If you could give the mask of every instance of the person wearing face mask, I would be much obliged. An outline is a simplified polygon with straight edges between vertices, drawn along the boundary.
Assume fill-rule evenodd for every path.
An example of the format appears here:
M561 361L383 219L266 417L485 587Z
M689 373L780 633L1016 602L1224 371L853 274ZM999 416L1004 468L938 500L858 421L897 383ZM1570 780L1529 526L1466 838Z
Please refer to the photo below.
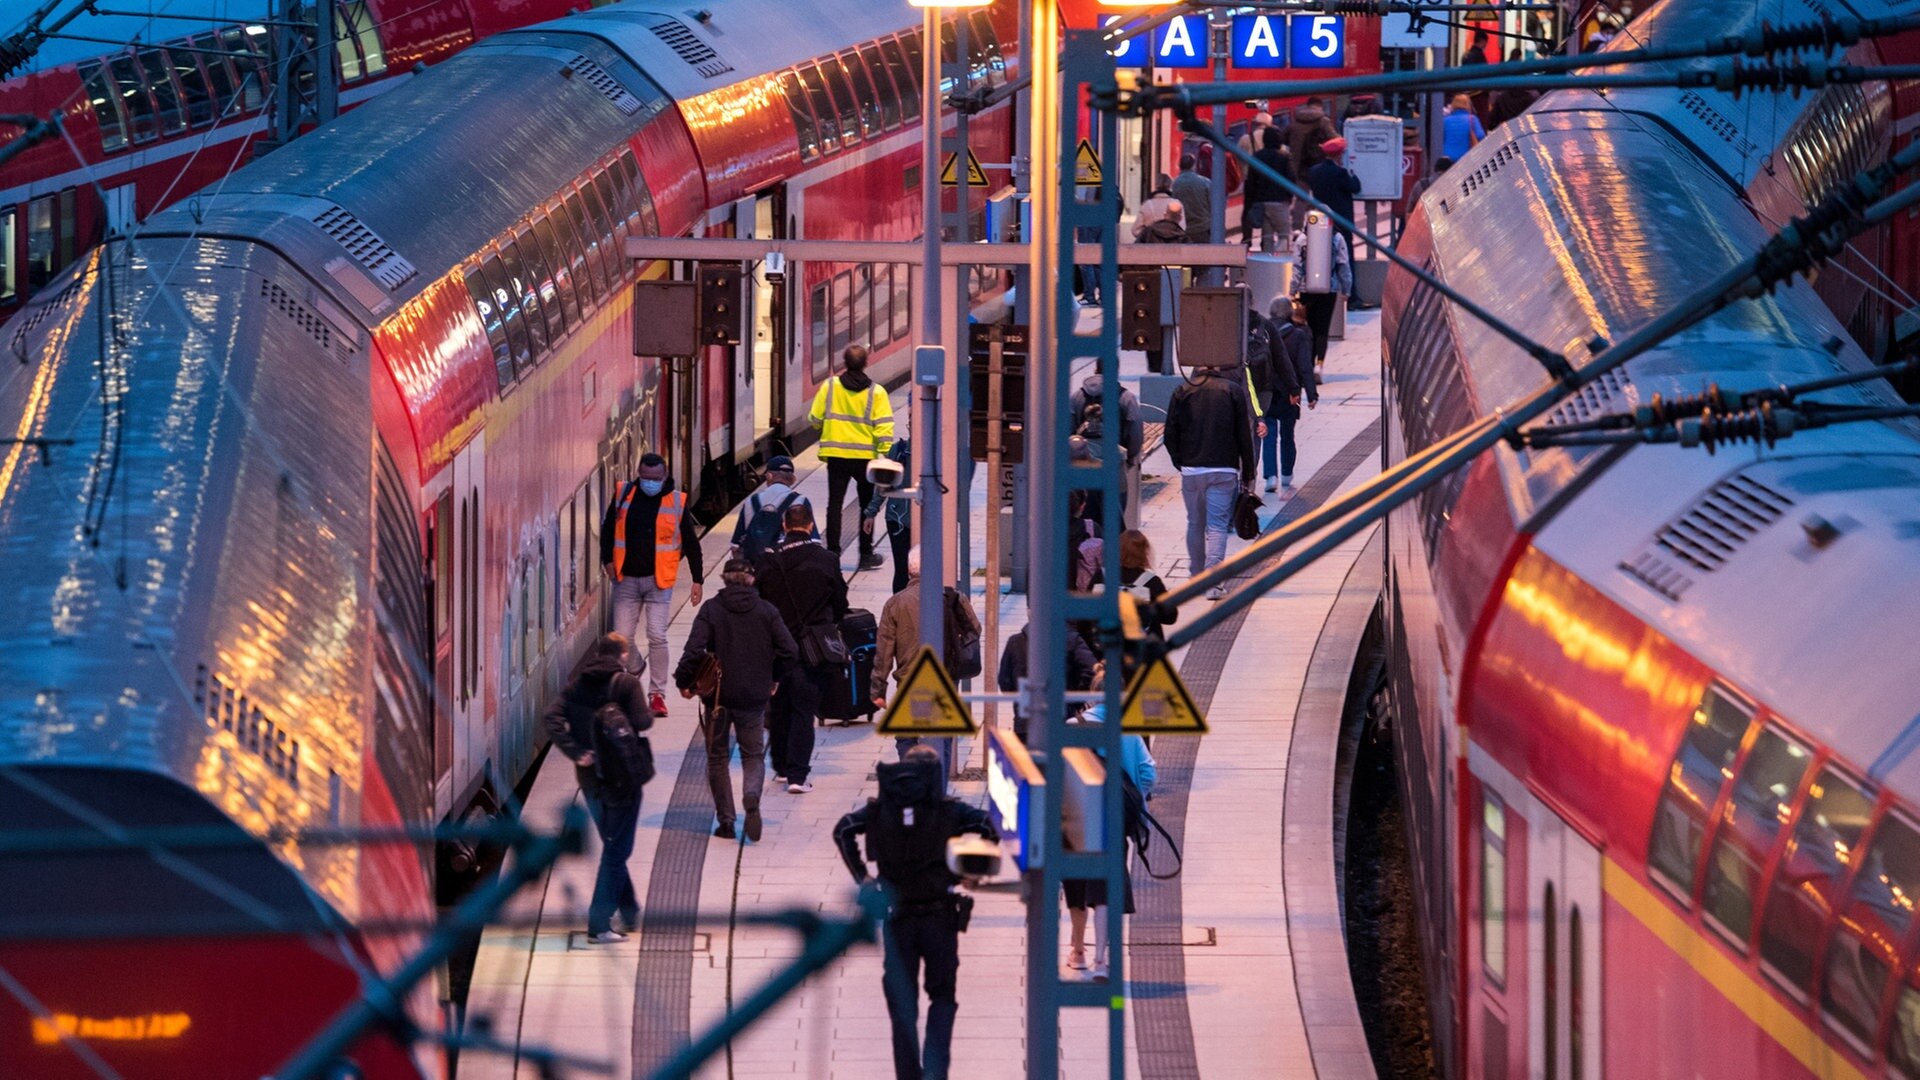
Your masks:
M648 669L650 710L656 718L667 716L666 691L669 671L667 633L671 617L671 596L683 552L692 576L690 599L695 606L701 602L703 573L701 551L684 493L675 490L664 459L651 451L641 456L635 479L621 487L606 513L600 535L600 553L603 569L612 583L612 629L636 642L644 620L648 650L644 661L635 673Z

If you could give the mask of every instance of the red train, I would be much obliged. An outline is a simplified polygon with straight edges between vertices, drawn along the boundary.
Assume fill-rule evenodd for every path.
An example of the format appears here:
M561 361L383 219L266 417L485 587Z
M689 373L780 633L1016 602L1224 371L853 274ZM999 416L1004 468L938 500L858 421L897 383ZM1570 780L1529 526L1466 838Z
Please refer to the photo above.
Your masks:
M1920 428L1905 420L1801 433L1775 447L1497 450L1394 515L1389 523L1389 686L1407 804L1438 1060L1445 1075L1490 1078L1920 1076L1920 813L1920 684L1912 673L1920 626L1904 600L1920 577ZM1910 141L1920 115L1913 85L1836 86L1796 96L1731 96L1709 89L1554 92L1478 146L1424 196L1401 251L1577 364L1668 307L1858 171ZM1888 348L1920 278L1914 222L1905 216L1807 283L1737 305L1592 384L1549 416L1562 423L1719 387L1733 393L1864 369ZM1387 457L1395 461L1544 384L1538 364L1402 272L1391 275L1385 305ZM1761 14L1701 0L1665 0L1612 44L1707 40L1744 29ZM1815 23L1825 14L1888 15L1897 4L1771 4L1774 23ZM1851 63L1911 62L1920 46L1911 35L1854 47ZM1898 399L1884 381L1820 395L1825 401L1887 404Z
M26 72L0 84L0 114L46 116L59 113L70 139L52 139L0 168L0 324L109 232L123 229L206 187L249 159L255 141L266 131L272 64L264 25L274 6L265 0L239 4L214 0L178 0L156 15L88 14L63 31L76 37L42 44ZM499 31L564 15L588 0L340 0L335 7L335 60L344 108L363 102L412 74L418 65L435 65L473 42ZM107 53L102 40L141 41L142 45ZM18 133L0 132L0 146Z
M820 266L780 282L757 272L746 285L748 343L708 352L680 370L631 353L635 267L621 253L628 234L910 238L918 232L920 50L934 47L984 81L1004 80L1018 23L1011 3L947 17L940 43L923 42L910 9L828 0L804 8L749 1L699 14L629 1L485 39L144 224L136 241L108 240L66 270L4 335L25 362L0 375L0 426L27 438L64 438L40 465L31 444L0 445L0 601L15 613L0 633L0 820L28 829L191 823L231 837L233 846L183 861L142 852L0 853L0 901L0 964L34 999L0 994L0 1060L38 1077L91 1075L73 1038L132 1075L260 1076L354 991L359 967L390 971L412 939L389 928L431 916L432 851L261 843L267 831L428 823L486 813L534 760L539 710L602 624L595 532L610 492L643 450L662 449L697 497L773 441L805 441L804 412L843 342L868 341L879 379L904 378L912 296L902 267ZM411 1075L434 1064L381 1035L357 1051L365 1076ZM1004 106L974 119L974 152L985 162L1011 159L1011 126ZM953 19L967 19L969 48L960 56Z

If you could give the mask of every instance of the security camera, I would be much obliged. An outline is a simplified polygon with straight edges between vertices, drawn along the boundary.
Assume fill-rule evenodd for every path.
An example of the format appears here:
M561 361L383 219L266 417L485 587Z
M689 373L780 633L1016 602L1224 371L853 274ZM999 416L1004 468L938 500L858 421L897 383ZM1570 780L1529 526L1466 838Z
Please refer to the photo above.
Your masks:
M783 253L776 251L770 251L765 256L763 263L763 275L769 284L774 284L783 281L785 276L786 259Z
M868 462L866 469L866 479L881 492L892 492L900 490L906 483L905 470L900 463L888 458L877 458Z
M964 835L950 840L947 845L946 861L949 868L955 875L968 880L983 880L999 875L1002 857L999 845L982 837L970 835Z

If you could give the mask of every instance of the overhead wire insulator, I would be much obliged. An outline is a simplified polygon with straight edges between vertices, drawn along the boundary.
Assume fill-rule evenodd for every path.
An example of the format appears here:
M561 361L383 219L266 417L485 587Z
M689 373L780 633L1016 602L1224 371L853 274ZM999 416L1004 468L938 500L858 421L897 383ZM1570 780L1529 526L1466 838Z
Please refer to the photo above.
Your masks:
M1718 445L1748 442L1764 442L1769 449L1781 438L1792 434L1796 427L1793 410L1775 410L1771 402L1764 402L1759 407L1732 412L1703 412L1700 416L1682 420L1675 426L1679 444L1684 447L1703 447L1711 454L1715 453Z
M1717 383L1712 383L1704 392L1679 396L1670 400L1656 393L1649 404L1635 408L1634 426L1645 428L1676 423L1684 418L1697 417L1705 413L1725 412L1729 407L1724 394Z

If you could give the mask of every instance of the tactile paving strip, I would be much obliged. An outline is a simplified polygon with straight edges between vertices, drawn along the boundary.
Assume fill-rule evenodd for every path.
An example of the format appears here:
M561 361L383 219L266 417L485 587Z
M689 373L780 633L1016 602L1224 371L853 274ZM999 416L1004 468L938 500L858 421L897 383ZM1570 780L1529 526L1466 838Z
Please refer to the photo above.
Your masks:
M706 781L706 749L697 727L677 774L653 860L642 916L633 1025L632 1057L635 1077L649 1076L690 1040L691 985L696 914L713 817L712 795Z

